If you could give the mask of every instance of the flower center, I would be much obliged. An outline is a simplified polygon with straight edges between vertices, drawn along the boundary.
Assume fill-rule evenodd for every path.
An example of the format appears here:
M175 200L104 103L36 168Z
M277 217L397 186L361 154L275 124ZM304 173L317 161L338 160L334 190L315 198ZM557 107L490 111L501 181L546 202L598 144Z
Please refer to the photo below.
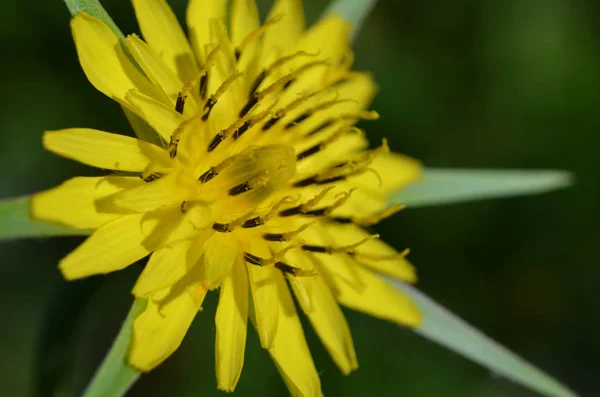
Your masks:
M287 145L265 145L263 146L251 146L236 154L232 155L223 161L219 166L211 168L213 173L219 173L205 183L199 197L204 201L209 196L213 196L212 204L214 218L221 222L230 222L252 212L273 193L285 187L296 173L296 158L293 148Z

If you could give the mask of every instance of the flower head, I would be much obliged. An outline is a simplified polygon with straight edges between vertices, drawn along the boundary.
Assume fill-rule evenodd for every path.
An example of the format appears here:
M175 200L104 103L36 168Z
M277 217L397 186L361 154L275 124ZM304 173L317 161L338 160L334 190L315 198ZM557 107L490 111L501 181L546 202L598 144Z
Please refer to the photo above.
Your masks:
M118 172L104 177L79 177L33 197L32 212L38 218L96 231L82 244L59 263L67 280L119 270L149 255L148 262L133 289L134 296L148 299L146 310L136 319L129 363L144 372L156 367L178 347L209 290L220 291L216 319L216 369L219 389L233 390L242 370L248 318L256 328L263 347L268 350L293 395L320 396L320 382L303 334L291 293L342 372L347 373L358 367L351 336L339 304L411 327L420 323L420 312L409 298L387 284L379 272L409 282L416 280L413 268L405 259L406 252L398 252L365 229L398 211L400 206L388 206L386 195L420 177L420 165L413 160L390 152L386 142L370 150L364 132L353 126L358 120L377 118L377 114L366 109L376 89L370 75L351 70L352 54L348 48L350 25L335 14L305 30L300 0L277 0L264 25L260 25L254 0L233 0L228 30L226 26L226 1L190 0L187 15L190 43L165 0L132 0L144 39L131 34L123 42L102 22L82 12L72 19L72 29L82 69L95 87L147 122L160 136L159 144L91 129L73 129L45 132L43 143L48 150L92 166Z

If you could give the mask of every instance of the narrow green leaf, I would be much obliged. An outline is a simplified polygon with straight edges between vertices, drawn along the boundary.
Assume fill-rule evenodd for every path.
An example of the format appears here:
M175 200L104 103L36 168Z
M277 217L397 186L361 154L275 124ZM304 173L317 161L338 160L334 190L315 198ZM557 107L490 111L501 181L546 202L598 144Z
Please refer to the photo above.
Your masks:
M392 198L393 202L401 203L411 207L446 204L451 203L484 199L541 193L568 186L573 182L572 174L564 171L546 170L484 170L462 169L431 169L426 169L422 180L396 193Z
M341 15L352 23L353 26L351 40L353 41L356 37L366 19L376 4L378 0L333 0L324 12L324 16L332 13L336 13Z
M118 334L116 339L107 355L83 394L83 397L119 397L124 396L127 391L135 382L142 373L134 369L127 364L127 355L133 331L133 323L135 319L146 308L146 300L136 300L132 306Z
M415 331L421 335L471 360L512 381L548 397L578 397L575 393L515 354L491 339L413 287L396 281L392 281L396 286L412 296L421 309L424 315L423 325Z
M80 12L85 12L102 21L114 32L121 42L122 46L131 62L141 70L130 53L124 42L124 35L101 4L99 0L63 0L73 17ZM123 110L135 133L138 138L155 144L161 146L162 142L157 132L150 127L147 123L138 116L122 106Z
M88 235L90 231L71 228L63 225L45 222L33 219L30 214L30 198L26 196L10 199L0 200L0 240L34 237L38 237L68 235Z

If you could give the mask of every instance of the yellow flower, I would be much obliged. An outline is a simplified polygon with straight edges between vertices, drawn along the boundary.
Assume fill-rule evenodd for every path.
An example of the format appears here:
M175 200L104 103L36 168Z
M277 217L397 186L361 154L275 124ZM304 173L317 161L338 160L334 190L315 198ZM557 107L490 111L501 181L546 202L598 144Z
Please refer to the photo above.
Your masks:
M376 113L365 110L376 90L370 75L351 71L352 55L348 47L350 24L336 14L305 30L301 0L277 0L265 23L261 27L254 0L233 0L229 30L225 29L226 2L219 0L190 0L187 14L190 43L165 0L132 0L145 42L133 34L124 40L129 56L113 32L100 21L82 12L72 19L72 29L81 66L93 86L145 120L160 135L162 146L129 137L90 129L70 129L46 132L42 141L47 150L95 167L118 171L107 177L75 177L56 188L36 195L31 203L34 217L96 232L59 263L67 280L116 271L151 255L133 290L135 297L148 299L146 310L136 319L129 361L132 366L146 372L163 362L181 343L208 290L220 290L216 319L216 370L219 389L233 391L242 370L248 317L256 328L263 348L267 349L293 395L320 396L320 380L312 360L293 301L292 293L341 371L347 374L358 367L349 328L338 304L407 326L419 325L422 316L413 302L378 275L382 273L412 283L417 277L404 256L364 229L399 210L399 206L388 207L387 195L420 177L421 167L415 160L390 152L385 142L371 151L362 131L353 126L357 120L376 118Z

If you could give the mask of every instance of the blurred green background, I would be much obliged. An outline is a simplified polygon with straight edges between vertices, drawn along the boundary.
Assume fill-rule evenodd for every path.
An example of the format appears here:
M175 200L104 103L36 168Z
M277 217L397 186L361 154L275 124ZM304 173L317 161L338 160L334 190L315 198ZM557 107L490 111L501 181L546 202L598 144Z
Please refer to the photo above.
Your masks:
M421 289L495 339L568 384L584 396L600 395L600 350L599 265L598 256L600 202L597 153L600 140L600 3L594 0L410 1L381 0L356 41L356 68L373 72L382 88L373 106L383 115L379 121L363 124L374 141L386 136L394 149L419 158L428 166L488 168L550 168L572 170L578 178L575 187L545 195L407 210L379 226L387 241L399 248L412 247L411 259L419 268ZM0 242L0 397L48 396L46 387L57 386L61 391L82 390L112 341L131 302L129 292L139 265L109 277L98 277L71 284L62 281L56 269L57 261L81 241L78 237ZM0 86L3 92L0 110L0 166L2 170L0 198L25 194L50 187L75 174L91 175L92 170L42 151L40 140L43 130L86 126L116 132L131 131L118 106L90 86L79 66L69 31L69 14L61 0L3 1L0 19ZM440 396L523 397L535 395L408 331L350 311L346 312L350 322L361 368L347 378L341 375L308 325L305 329L326 396ZM129 396L219 396L214 377L214 318L216 295L211 294L180 349L167 362L135 385ZM250 330L244 370L235 395L287 396L287 392L266 352L260 349L255 332ZM138 32L129 1L106 0L102 1L124 32ZM307 21L314 21L325 7L325 1L307 1ZM179 16L183 16L186 1L171 0ZM264 13L271 1L258 1Z

